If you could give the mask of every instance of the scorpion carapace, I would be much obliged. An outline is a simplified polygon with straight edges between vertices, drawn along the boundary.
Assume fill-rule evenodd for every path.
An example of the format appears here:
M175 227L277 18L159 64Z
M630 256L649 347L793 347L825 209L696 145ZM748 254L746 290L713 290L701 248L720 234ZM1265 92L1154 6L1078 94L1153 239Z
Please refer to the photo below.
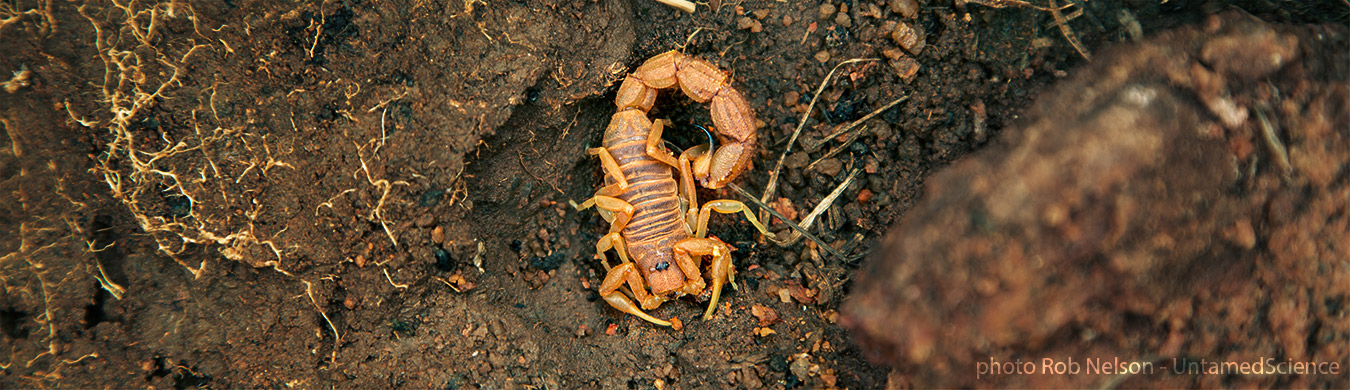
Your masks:
M740 93L729 85L730 76L709 62L674 50L649 58L621 83L616 99L617 110L605 132L602 147L589 149L587 153L599 156L607 183L577 209L597 206L612 228L597 242L597 254L609 270L598 291L611 306L657 324L668 326L672 323L645 314L667 300L710 290L711 298L703 318L712 318L724 283L735 283L730 247L718 239L707 237L706 227L712 211L727 213L741 212L761 233L772 236L743 203L732 200L713 200L699 206L695 195L694 180L709 188L721 188L749 167L757 142L754 115ZM689 148L677 158L666 149L661 139L664 123L646 118L659 90L677 87L696 102L710 102L713 124L721 146L708 145ZM713 258L707 272L712 285L705 282L700 266L705 255ZM614 248L622 262L611 268L604 253ZM626 285L641 309L621 289ZM679 172L679 183L673 174Z

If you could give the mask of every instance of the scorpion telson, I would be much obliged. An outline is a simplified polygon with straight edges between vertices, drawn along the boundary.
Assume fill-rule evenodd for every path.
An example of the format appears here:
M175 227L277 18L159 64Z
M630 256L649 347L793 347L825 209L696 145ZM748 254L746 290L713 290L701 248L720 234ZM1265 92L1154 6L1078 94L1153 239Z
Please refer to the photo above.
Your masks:
M754 114L739 92L729 86L729 75L708 62L673 50L648 59L623 81L616 95L617 110L605 132L602 147L588 149L589 154L599 156L606 184L577 208L599 207L612 228L596 244L597 253L608 271L598 292L614 308L666 327L672 323L649 315L642 310L651 310L670 299L710 291L711 298L703 318L710 319L715 310L724 284L735 283L729 245L706 234L710 213L742 213L761 233L773 237L742 202L731 200L713 200L699 206L695 193L695 180L708 188L721 188L749 168L757 143ZM696 102L710 102L712 122L720 144L698 145L674 157L661 140L664 123L647 119L647 113L653 107L658 90L677 87ZM707 272L712 285L705 282L700 266L705 255L713 258ZM621 264L611 267L605 253L613 248L618 254Z

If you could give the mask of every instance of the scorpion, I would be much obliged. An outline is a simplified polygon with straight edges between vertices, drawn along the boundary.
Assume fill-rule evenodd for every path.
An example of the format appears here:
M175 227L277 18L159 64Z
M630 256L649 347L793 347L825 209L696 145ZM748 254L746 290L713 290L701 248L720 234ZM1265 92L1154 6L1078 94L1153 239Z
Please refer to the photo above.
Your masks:
M729 85L731 76L705 60L672 50L650 58L623 79L615 98L617 109L604 133L601 147L589 148L586 153L599 157L606 182L592 197L576 207L579 211L594 206L611 225L609 230L596 244L597 255L608 271L598 292L611 307L658 325L672 326L672 322L651 316L642 310L653 310L666 301L686 295L699 295L710 289L711 297L703 318L711 320L724 285L729 282L735 288L735 271L728 244L706 234L710 213L743 214L760 233L773 237L744 203L729 199L712 200L699 206L695 193L694 180L711 189L721 188L749 167L757 144L754 114L741 94ZM662 143L663 120L651 121L647 116L659 91L677 86L690 98L698 103L710 102L711 118L721 146L701 145L686 149L677 159ZM699 268L705 256L713 258L707 272L711 287L705 281ZM606 253L613 248L622 262L611 268ZM637 304L621 291L625 283Z

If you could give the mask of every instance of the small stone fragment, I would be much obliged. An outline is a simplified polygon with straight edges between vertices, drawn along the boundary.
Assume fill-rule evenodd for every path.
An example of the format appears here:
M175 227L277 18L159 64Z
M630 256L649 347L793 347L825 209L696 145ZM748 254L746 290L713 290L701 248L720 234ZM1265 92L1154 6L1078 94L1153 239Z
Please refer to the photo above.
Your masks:
M907 23L898 23L891 33L891 39L912 55L916 55L922 51L926 44L924 40L923 33L915 27Z
M882 51L883 56L891 60L897 60L901 58L906 56L902 50L898 48L894 47L884 47Z
M819 11L820 19L829 19L836 11L836 7L831 3L827 2L819 5Z
M776 310L766 306L756 304L751 307L751 312L759 321L759 326L766 327L780 320L780 318Z
M829 61L830 55L828 51L822 50L814 54L814 58L819 62L823 63Z
M744 30L751 30L758 22L749 17L741 17L737 19L737 28Z
M834 20L836 24L842 27L851 27L851 20L850 16L846 13L837 13L837 14Z
M911 18L918 14L919 6L916 0L890 0L888 3L892 12L900 14L903 18Z
M437 225L432 231L431 236L432 242L438 245L443 244L445 237L445 233L443 227Z
M912 81L920 67L919 63L911 57L903 57L899 59L890 61L889 63L896 72L897 75L907 83Z
M869 189L864 189L859 192L857 198L858 202L862 203L866 203L870 201L874 195Z
M837 158L831 158L822 160L817 163L814 168L817 171L828 176L833 176L837 175L842 171L843 165L842 161Z
M809 162L809 155L804 152L796 152L786 157L784 161L785 166L791 169L799 169L805 167Z

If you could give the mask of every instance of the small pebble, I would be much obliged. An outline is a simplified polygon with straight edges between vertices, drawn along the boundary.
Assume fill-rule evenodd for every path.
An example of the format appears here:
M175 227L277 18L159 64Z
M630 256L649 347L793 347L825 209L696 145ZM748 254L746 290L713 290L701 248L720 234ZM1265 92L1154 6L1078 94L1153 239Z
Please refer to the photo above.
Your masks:
M925 42L921 31L907 23L899 23L894 29L891 34L891 38L899 45L911 54L916 55L925 47Z
M809 161L809 155L804 152L798 152L790 154L784 161L785 166L791 169L799 169L807 165Z
M347 296L349 297L344 298L343 304L347 309L351 310L355 309L356 305L356 301L353 297Z
M831 17L836 11L836 7L831 3L826 2L819 6L819 11L820 19L827 19Z
M437 226L432 230L431 235L432 242L438 245L443 244L445 237L445 233L443 227Z
M842 161L836 158L830 158L828 159L822 160L815 165L815 170L829 176L833 176L837 175L842 171L843 165Z
M858 202L863 203L867 203L872 199L874 195L871 191L867 189L862 189L858 194L857 198Z
M786 15L784 15L782 19L782 22L783 26L790 26L793 22L794 21L790 16Z
M918 14L919 6L916 0L891 0L888 2L892 12L899 13L902 17L907 18L913 17Z
M749 17L741 17L737 19L737 29L749 29L754 25L754 20Z
M876 4L868 3L867 6L867 10L865 14L874 18L882 18L883 16L881 9Z
M762 31L762 24L757 20L753 19L749 17L742 17L737 20L737 25L739 29L748 30L753 33L757 33Z
M835 20L836 24L842 27L851 27L851 19L847 13L840 12L836 15Z
M361 255L357 255L354 260L355 264L360 268L364 268L367 264L368 261L365 256Z
M919 63L911 57L903 57L889 62L892 68L895 70L897 75L907 83L912 81L920 67Z
M897 60L901 58L906 56L902 50L898 48L894 47L884 47L882 51L883 56L889 59L893 60Z
M814 58L819 62L824 63L830 60L830 54L826 50L821 50L814 55Z

